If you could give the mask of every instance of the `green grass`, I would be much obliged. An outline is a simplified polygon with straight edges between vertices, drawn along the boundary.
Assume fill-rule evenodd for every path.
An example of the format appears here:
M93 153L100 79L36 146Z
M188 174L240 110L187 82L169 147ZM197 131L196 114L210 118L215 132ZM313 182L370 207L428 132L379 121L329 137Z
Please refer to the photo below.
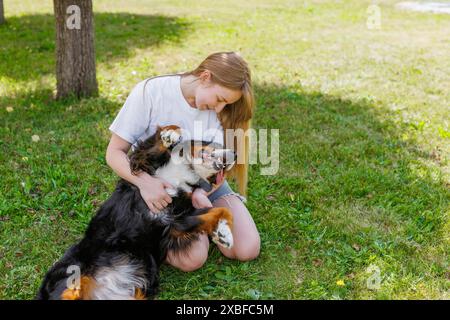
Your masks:
M226 50L240 51L253 70L257 106L254 128L280 129L280 169L276 176L260 175L261 165L251 165L248 207L261 234L262 250L257 260L243 263L225 259L213 245L206 265L196 272L183 273L167 266L163 267L160 299L364 299L448 299L449 282L450 118L450 61L449 16L397 11L394 6L395 1L380 1L382 30L368 30L366 25L368 1L305 1L289 2L235 1L231 2L185 1L95 1L97 68L100 96L93 99L54 101L54 21L51 1L5 1L6 25L0 26L0 251L0 299L29 299L33 297L45 272L73 242L79 239L99 204L106 199L113 189L117 178L104 161L109 136L108 127L134 85L144 77L192 69L211 52ZM366 283L371 274L365 272L371 264L380 267L381 282L379 290L368 290ZM38 142L31 141L34 134L41 138Z

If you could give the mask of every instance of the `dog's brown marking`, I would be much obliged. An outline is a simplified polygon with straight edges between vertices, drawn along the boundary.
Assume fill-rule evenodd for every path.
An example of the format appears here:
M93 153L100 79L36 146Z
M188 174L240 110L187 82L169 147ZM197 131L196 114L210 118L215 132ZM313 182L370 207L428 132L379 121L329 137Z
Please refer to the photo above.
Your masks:
M181 134L181 130L180 127L179 127L175 125L170 125L162 127L161 126L161 131L166 130L172 130L176 131L180 134Z
M61 299L64 300L87 300L91 299L92 294L93 290L96 288L96 280L91 277L86 276L82 276L80 280L80 288L67 288L61 295Z
M157 132L157 143L156 145L160 153L161 152L162 153L168 150L168 148L164 146L163 142L160 135L162 133L160 132L171 130L176 131L180 136L181 134L181 128L175 125L168 125L170 126L158 127Z
M230 228L232 228L232 215L231 211L227 208L223 207L219 207L215 208L211 208L208 212L204 214L199 216L199 219L203 222L199 227L199 231L204 231L210 234L215 230L217 226L220 219L225 219L227 222Z
M138 300L146 300L146 298L143 292L140 288L137 288L135 292L135 299Z

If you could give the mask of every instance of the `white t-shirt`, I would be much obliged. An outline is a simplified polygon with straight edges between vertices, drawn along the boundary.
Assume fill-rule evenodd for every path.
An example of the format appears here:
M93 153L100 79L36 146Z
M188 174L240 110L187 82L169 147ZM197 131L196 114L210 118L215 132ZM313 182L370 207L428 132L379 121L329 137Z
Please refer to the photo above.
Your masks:
M215 112L211 110L201 110L191 107L183 96L181 89L181 76L177 74L175 75L165 75L143 80L134 87L109 129L122 138L132 144L132 150L136 147L138 140L144 140L155 133L157 126L176 125L182 129L182 135L184 140L193 139L224 144L223 133L223 129Z

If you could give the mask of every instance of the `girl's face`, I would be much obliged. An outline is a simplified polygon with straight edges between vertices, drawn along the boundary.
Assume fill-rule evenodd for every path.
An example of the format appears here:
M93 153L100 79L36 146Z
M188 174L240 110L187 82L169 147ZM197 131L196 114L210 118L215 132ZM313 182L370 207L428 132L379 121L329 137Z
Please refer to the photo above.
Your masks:
M195 95L195 99L194 103L196 107L200 110L213 110L217 113L221 112L224 107L228 104L231 104L237 101L241 98L242 94L241 90L234 90L226 88L217 84L212 83L210 79L211 75L209 71L207 70L200 75L200 82L196 89Z

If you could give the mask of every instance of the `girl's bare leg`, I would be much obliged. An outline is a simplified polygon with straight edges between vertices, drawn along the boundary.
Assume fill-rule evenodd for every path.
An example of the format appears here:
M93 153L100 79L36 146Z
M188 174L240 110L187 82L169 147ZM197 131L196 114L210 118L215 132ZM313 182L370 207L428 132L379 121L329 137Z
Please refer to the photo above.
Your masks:
M218 245L219 250L228 258L235 259L242 261L247 261L255 259L259 255L260 249L260 237L254 221L244 203L234 194L229 194L218 198L213 203L213 207L225 207L229 208L233 216L233 222L232 231L234 244L232 248L228 249Z
M224 207L229 208L233 216L233 222L232 231L234 244L232 248L228 249L218 245L219 250L228 258L235 259L242 261L247 261L255 259L259 255L260 249L260 237L254 221L244 203L234 194L225 195L217 199L212 203L213 207ZM207 259L209 246L209 240L206 234L202 233L197 241L193 242L191 246L187 251L176 254L171 251L168 252L166 262L175 267L183 271L188 272L196 270L203 266Z
M184 252L174 253L173 251L169 251L166 260L166 262L175 267L185 272L190 272L198 269L203 266L206 261L208 256L209 242L208 236L203 233L199 235L199 239L191 244L191 246L188 250Z

